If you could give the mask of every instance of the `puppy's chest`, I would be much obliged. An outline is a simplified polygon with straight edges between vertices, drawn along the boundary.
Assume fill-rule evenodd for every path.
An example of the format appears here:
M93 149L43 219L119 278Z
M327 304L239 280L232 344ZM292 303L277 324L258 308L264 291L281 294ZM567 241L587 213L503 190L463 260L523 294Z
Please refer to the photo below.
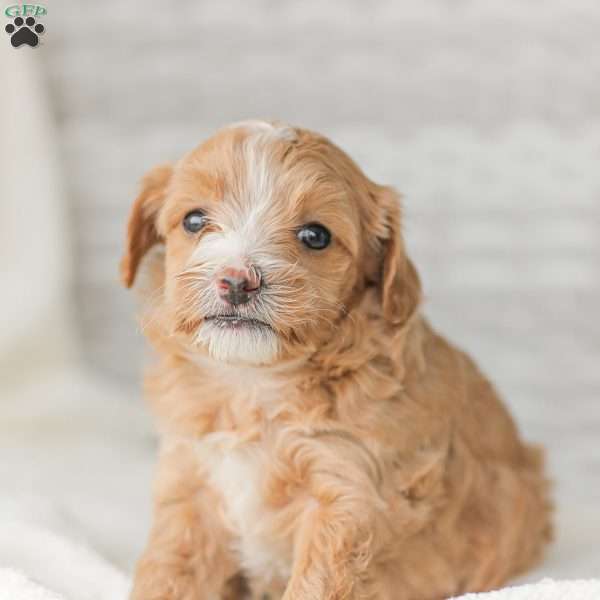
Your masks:
M198 442L200 462L211 486L222 497L224 518L234 537L234 549L238 554L242 567L255 578L268 582L272 580L287 580L291 573L292 549L292 533L295 521L312 505L304 490L286 484L285 475L289 468L286 450L301 434L291 432L290 418L290 414L303 415L296 407L307 397L297 384L286 377L270 376L251 371L227 372L227 377L218 380L220 416L215 423L216 430L203 436Z
M289 578L291 570L291 542L278 525L280 510L267 503L266 490L274 458L265 440L243 441L237 432L214 432L203 437L199 444L199 458L210 485L222 497L224 518L233 536L234 551L238 554L241 565L252 576L266 581Z
M203 436L198 442L200 461L211 486L222 498L223 516L232 534L234 548L245 571L254 577L265 581L289 578L291 571L292 542L280 530L278 524L282 509L275 509L265 496L278 459L275 442L281 432L277 425L277 417L284 404L292 399L296 388L283 379L265 376L253 371L232 371L224 378L220 378L220 416L216 423L217 430Z

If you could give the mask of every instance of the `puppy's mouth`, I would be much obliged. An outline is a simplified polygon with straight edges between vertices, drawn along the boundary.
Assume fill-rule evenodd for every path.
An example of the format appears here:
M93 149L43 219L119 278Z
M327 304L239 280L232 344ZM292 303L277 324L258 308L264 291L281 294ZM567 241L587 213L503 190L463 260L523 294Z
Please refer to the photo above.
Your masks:
M219 328L233 330L246 330L263 328L272 329L272 327L267 323L256 318L252 318L238 315L210 315L205 318L205 322L211 323Z

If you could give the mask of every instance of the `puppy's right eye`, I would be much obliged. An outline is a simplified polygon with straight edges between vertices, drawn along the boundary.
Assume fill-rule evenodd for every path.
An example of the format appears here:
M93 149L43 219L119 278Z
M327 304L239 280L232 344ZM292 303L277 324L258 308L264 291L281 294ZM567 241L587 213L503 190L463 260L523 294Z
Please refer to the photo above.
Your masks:
M203 228L206 223L206 216L201 210L195 210L188 213L184 218L182 224L184 229L189 233L194 234L198 232Z

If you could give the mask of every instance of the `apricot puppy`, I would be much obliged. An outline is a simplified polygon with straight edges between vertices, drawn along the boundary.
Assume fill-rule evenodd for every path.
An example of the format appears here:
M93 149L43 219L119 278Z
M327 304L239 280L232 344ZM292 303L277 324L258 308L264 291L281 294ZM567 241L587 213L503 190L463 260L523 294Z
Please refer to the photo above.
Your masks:
M228 126L173 165L158 166L146 176L130 217L122 274L125 285L132 286L142 258L155 246L145 262L143 327L159 358L146 379L147 392L159 423L161 437L153 529L134 578L133 600L203 600L252 598L278 600L432 600L496 587L537 561L551 533L549 500L539 451L524 444L496 392L471 359L435 332L420 313L421 286L402 241L399 197L392 189L372 183L340 148L316 133L276 123L254 121Z

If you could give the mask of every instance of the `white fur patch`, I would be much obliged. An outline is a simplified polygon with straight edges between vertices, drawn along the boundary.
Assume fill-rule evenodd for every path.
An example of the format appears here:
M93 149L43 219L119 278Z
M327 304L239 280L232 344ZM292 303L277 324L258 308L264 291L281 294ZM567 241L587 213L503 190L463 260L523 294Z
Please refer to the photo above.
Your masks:
M265 327L249 327L241 329L234 329L226 325L222 326L218 323L213 321L205 321L200 326L196 335L196 341L206 346L212 358L226 362L241 362L247 364L258 365L270 362L276 358L279 350L279 341L277 335L272 329Z
M254 253L264 252L264 241L268 239L269 211L273 208L274 167L269 161L268 140L273 127L267 123L258 122L265 126L256 126L258 133L250 135L243 141L246 166L246 177L240 197L230 197L220 207L214 217L221 231L210 233L202 238L197 248L190 258L190 264L199 263L208 263L219 266L235 266L242 265L250 259Z
M201 238L188 263L189 271L196 270L203 287L200 294L199 309L200 316L213 316L223 312L225 307L217 292L214 279L219 270L226 267L243 268L251 264L268 277L270 271L281 262L269 245L274 199L275 180L277 166L272 164L269 146L273 139L291 139L297 134L291 127L260 121L247 121L230 126L249 130L243 141L243 151L246 164L246 179L238 193L239 197L229 197L216 208L212 216L220 230L208 233ZM197 332L197 342L206 346L211 356L218 360L251 364L265 364L276 358L280 345L276 332L266 327L251 327L235 329L213 321L203 322ZM259 292L258 297L249 304L237 307L241 316L258 319L269 323L277 307L267 296Z
M249 237L244 238L235 228L229 228L220 232L215 232L206 234L192 254L189 264L195 264L199 263L215 267L221 267L225 266L236 267L243 267L251 246Z
M235 549L239 554L242 568L250 573L267 581L276 578L288 579L291 573L291 549L285 544L276 544L273 535L269 535L269 527L272 516L272 512L266 508L261 494L266 458L263 450L255 443L241 443L235 433L226 433L217 432L204 436L198 444L198 452L201 463L208 472L210 482L220 493L225 501L226 517L236 538Z

